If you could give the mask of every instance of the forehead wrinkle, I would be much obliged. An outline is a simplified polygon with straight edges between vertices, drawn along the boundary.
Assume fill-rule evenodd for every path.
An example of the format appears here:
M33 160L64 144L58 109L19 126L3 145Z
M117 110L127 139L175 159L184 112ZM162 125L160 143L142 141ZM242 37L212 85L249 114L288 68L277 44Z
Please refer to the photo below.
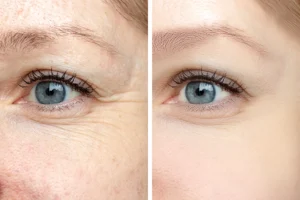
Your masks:
M107 41L102 37L97 35L93 30L80 26L75 26L63 25L65 26L61 26L52 28L52 33L58 35L56 36L61 36L72 35L73 37L77 37L86 41L90 43L92 43L102 48L107 49L105 50L113 54L120 54L120 53L116 46L115 46Z
M92 44L96 45L101 48L112 54L119 54L118 49L100 36L96 35L96 33L90 29L78 26L65 25L63 26L53 26L42 29L25 29L9 31L5 30L0 31L0 53L4 54L10 51L20 51L25 52L44 47L47 44L52 43L59 37L71 36L77 38L81 39Z
M221 36L230 38L239 42L254 50L260 54L265 54L266 50L261 45L254 41L249 37L243 35L241 30L235 28L224 26L216 26L208 27L204 26L202 27L182 29L176 29L167 31L157 32L153 34L153 57L160 57L166 54L172 54L183 50L189 48L191 48L199 44L202 44L208 40L214 37Z

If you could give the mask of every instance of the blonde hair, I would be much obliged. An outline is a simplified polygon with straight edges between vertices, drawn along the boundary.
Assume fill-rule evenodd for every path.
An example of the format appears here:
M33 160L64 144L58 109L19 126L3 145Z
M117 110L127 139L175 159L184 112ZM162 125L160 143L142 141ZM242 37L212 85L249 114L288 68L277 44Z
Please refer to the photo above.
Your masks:
M148 30L148 0L106 0L110 2L123 17L132 22L145 33L147 34Z
M258 2L266 12L271 14L280 24L284 25L288 32L292 32L298 36L300 32L300 0L257 0Z

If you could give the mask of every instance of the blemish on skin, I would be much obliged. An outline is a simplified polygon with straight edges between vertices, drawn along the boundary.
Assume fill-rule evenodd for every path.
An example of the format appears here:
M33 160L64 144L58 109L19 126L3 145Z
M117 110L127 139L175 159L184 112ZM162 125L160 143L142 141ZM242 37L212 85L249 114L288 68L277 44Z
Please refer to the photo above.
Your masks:
M25 11L23 10L25 9L21 8L17 11L17 15L19 16Z
M114 195L118 195L122 192L121 191L120 187L114 187L113 189Z
M61 198L57 195L55 195L54 200L61 200Z
M81 179L82 178L84 174L83 170L79 169L78 174L78 178Z
M63 194L67 197L70 196L71 193L70 192L66 192Z

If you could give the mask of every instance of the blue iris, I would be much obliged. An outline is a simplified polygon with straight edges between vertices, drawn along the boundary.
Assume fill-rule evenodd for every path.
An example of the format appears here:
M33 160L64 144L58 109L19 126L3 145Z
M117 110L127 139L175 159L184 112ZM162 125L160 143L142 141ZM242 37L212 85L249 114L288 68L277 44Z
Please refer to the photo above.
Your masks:
M189 103L194 104L205 104L210 103L214 101L216 96L216 90L214 85L210 83L206 82L203 82L195 81L187 84L185 91L185 95Z
M41 104L56 104L60 103L64 101L66 97L66 86L60 83L51 81L44 81L46 82L41 82L36 85L35 90L35 94L37 101Z

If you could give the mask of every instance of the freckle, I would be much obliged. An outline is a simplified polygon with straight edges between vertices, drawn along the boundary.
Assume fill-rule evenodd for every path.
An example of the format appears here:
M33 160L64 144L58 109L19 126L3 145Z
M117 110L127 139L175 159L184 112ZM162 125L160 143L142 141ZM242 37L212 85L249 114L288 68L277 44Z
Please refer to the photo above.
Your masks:
M58 1L54 1L54 3L56 6L60 6L59 5Z
M22 9L21 7L17 12L18 15L21 15L24 11L23 7Z
M4 21L8 21L8 16L5 16L4 19Z
M55 195L54 200L60 200L60 197L57 195Z
M50 162L47 162L47 166L50 167L54 165Z
M7 174L6 172L6 176L7 178L12 177L12 173L8 172ZM0 186L1 186L1 185L0 184Z
M64 195L66 196L70 196L70 192L65 192Z
M79 179L83 177L84 175L84 174L83 170L79 169L77 172L77 176Z
M120 188L118 187L114 187L113 191L114 189L114 193L115 195L120 194Z

